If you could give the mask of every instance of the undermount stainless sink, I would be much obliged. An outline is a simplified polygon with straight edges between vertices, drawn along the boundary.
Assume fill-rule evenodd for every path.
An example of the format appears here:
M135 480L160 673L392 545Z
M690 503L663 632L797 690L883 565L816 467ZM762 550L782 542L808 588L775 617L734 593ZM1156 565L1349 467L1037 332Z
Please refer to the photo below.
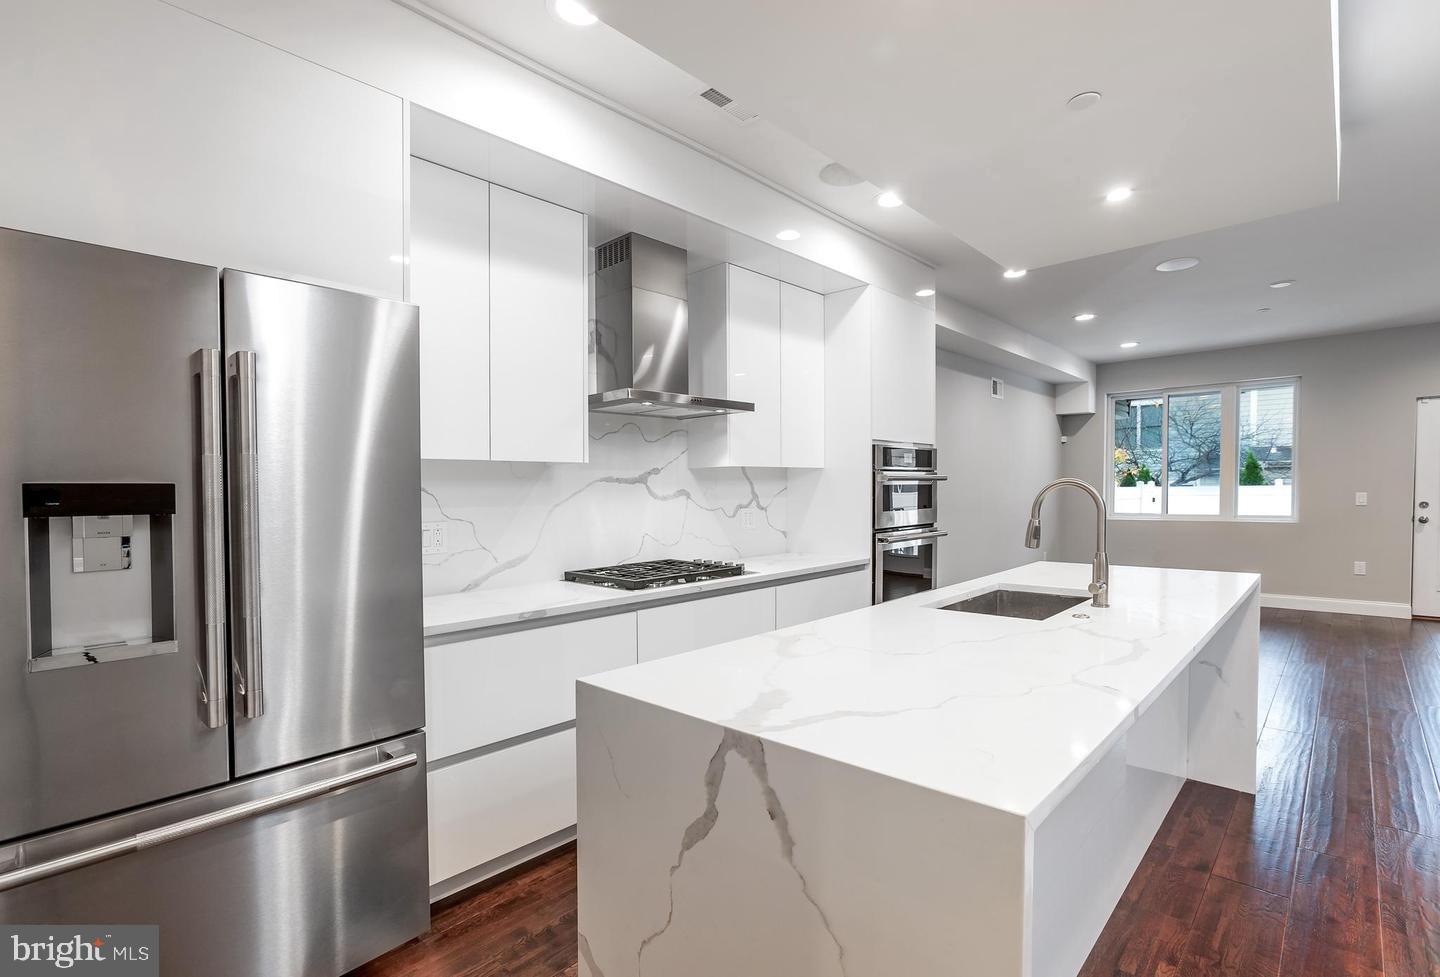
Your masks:
M1087 596L1013 590L998 588L939 608L945 610L1032 620L1044 620L1091 599Z

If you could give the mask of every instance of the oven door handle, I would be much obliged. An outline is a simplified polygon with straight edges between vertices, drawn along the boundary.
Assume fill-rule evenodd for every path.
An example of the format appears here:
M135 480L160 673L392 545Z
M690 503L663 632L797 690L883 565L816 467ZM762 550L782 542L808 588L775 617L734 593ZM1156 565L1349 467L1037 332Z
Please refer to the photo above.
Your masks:
M884 544L902 543L940 538L949 535L948 531L928 531L920 533L889 536L883 535L877 536L877 542Z
M878 472L875 480L880 483L892 484L899 483L914 483L914 484L944 481L948 480L948 476L931 473L900 473Z

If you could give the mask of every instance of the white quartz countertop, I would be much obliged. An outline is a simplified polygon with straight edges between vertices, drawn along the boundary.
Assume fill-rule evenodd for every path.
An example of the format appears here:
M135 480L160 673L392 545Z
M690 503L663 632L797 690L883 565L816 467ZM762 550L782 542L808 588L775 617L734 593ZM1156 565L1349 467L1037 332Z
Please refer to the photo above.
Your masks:
M549 618L588 615L652 604L742 587L780 583L790 578L822 575L867 566L869 557L795 554L743 558L746 570L743 576L640 591L627 591L559 580L526 585L480 589L466 593L427 597L423 609L424 635L428 637Z
M1111 568L1111 607L1102 609L1083 603L1043 622L943 611L938 607L999 586L1083 594L1091 574L1088 564L1035 563L933 592L583 679L587 684L781 744L1029 818L1042 818L1197 656L1226 619L1258 589L1260 577L1252 574L1116 566Z

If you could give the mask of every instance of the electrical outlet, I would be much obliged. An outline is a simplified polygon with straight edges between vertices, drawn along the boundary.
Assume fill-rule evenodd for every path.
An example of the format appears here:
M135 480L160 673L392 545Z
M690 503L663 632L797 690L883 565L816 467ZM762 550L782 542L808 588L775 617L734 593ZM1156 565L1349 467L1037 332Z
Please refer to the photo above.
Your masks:
M1368 492L1355 492L1355 506L1368 506Z
M1353 565L1353 574L1362 576L1367 574L1367 563L1364 561L1355 561Z
M740 510L739 519L741 529L747 531L752 531L758 528L758 512L753 508L747 507Z
M422 555L438 555L445 553L446 535L446 524L442 522L422 523Z

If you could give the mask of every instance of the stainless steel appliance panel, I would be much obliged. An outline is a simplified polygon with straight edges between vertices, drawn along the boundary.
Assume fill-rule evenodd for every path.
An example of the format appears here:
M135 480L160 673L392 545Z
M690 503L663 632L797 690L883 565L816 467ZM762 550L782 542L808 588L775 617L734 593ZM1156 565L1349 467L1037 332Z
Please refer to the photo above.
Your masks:
M424 724L420 561L416 558L420 520L418 317L415 306L230 270L223 275L231 529L231 624L234 702L234 766L237 777L417 729Z
M161 973L170 977L303 977L343 973L424 931L429 926L424 736L414 735L230 784L216 789L0 849L0 918L9 923L73 923L159 924ZM86 855L97 847L126 842L138 833L146 840L143 849L10 888L19 870L50 871L55 860ZM348 779L357 782L251 816L244 811ZM188 832L171 837L174 825L189 825Z
M877 604L935 589L938 581L938 541L949 533L933 529L892 533L876 533L875 538L875 550L872 565L873 603Z
M900 472L934 472L938 467L938 456L935 446L930 444L878 441L872 443L872 467L877 471Z
M944 476L929 474L897 474L877 473L873 494L873 527L876 531L933 525L937 520L938 483L945 480Z
M218 269L0 228L0 569L0 837L0 841L213 785L229 777L228 730L207 725L207 698L226 695L222 674L219 688L206 690L205 598L197 581L209 556L201 529L204 498L203 388L191 362L197 351L220 346ZM22 483L124 482L174 485L169 574L174 642L169 653L108 657L71 654L75 667L31 668L27 604L27 520L21 518ZM134 568L85 575L87 584L150 571Z

